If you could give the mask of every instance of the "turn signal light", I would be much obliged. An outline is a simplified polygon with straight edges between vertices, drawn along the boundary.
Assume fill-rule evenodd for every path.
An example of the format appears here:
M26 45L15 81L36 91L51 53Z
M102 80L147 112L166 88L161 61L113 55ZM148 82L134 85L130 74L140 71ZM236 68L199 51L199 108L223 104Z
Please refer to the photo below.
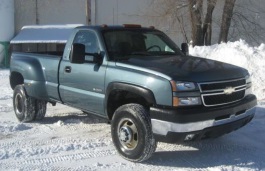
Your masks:
M178 97L173 97L173 105L174 107L181 106L186 106L201 105L202 103L200 97L180 97L182 98Z

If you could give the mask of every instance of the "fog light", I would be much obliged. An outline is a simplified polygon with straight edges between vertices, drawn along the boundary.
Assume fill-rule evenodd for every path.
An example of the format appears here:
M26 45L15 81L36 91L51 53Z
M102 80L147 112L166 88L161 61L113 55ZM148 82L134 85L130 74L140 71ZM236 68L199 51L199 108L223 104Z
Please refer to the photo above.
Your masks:
M193 139L195 135L196 134L189 134L185 137L184 141L189 141Z
M179 98L179 106L192 105L197 105L202 104L200 102L200 98L198 97L186 97L184 98Z

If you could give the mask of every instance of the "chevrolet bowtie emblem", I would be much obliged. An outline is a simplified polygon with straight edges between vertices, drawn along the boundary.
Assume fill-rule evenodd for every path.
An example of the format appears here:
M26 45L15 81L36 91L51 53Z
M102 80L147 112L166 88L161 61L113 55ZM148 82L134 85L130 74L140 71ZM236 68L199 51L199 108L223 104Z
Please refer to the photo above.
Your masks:
M234 91L235 93L235 88L231 87L226 87L228 88L224 89L224 94L229 95L233 93Z

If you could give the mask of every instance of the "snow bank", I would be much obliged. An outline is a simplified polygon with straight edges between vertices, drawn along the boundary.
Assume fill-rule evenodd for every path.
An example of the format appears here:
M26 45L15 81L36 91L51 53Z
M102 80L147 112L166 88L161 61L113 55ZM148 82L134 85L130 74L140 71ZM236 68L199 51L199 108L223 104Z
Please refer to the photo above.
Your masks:
M199 47L197 46L193 47L189 46L190 55L197 56L220 61L232 64L248 69L252 77L252 82L253 86L252 89L255 95L257 96L258 100L265 100L265 88L264 84L265 80L265 44L261 44L260 46L256 47L252 47L243 40L238 41L212 45L213 46L207 46Z

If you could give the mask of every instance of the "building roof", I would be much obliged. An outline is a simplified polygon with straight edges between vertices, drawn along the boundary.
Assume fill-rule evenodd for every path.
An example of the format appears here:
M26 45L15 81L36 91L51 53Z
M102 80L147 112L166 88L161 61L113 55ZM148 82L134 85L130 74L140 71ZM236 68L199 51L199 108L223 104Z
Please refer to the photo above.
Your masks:
M10 43L12 44L29 43L66 43L73 29L79 26L83 26L79 24L80 25L42 25L28 26L24 26L18 34L12 39Z

